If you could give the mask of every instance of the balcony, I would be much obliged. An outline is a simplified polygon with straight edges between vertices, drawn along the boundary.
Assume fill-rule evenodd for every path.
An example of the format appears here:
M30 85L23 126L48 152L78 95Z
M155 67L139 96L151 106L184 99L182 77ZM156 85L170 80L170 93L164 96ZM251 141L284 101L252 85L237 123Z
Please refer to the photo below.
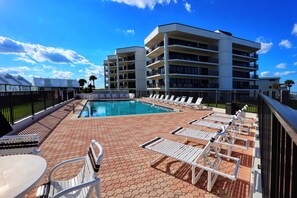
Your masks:
M189 84L183 83L185 84L179 83L171 83L170 86L170 88L186 88L184 89L191 88L219 88L219 85L217 83L213 84L201 84L197 85Z
M164 60L164 55L163 54L161 55L146 62L147 66L152 64L158 61Z
M162 41L158 43L153 46L147 50L146 49L146 54L148 54L155 50L157 48L161 46L164 46L164 42Z
M131 55L129 56L121 57L117 60L120 62L129 61L134 61L135 59L135 55Z
M175 39L169 38L168 43L168 45L178 45L185 46L193 48L201 49L205 50L209 50L218 51L218 46L206 44L204 43L200 43L188 41L177 39Z
M258 85L233 85L233 89L259 89Z
M250 68L253 69L258 69L258 64L254 63L255 62L251 62L247 63L249 62L234 61L233 62L233 66L240 67Z
M171 52L169 54L169 59L172 60L177 59L189 61L201 62L208 63L216 63L216 64L218 63L218 59L216 58L206 56L202 56L190 54L181 53Z
M233 50L232 53L233 51L233 55L237 55L242 57L249 58L258 59L258 54L257 54L254 52L250 53L237 50Z
M148 83L147 88L153 88L160 89L164 89L165 87L165 85L163 84L157 84L159 85L155 84L149 84Z

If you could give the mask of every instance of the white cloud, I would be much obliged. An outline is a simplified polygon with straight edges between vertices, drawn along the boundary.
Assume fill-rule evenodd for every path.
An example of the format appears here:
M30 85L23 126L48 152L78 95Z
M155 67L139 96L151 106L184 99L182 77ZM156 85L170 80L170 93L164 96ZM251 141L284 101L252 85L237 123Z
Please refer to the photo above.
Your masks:
M297 73L296 71L286 71L284 72L275 72L274 75L277 76L284 76L288 75L295 74Z
M189 12L191 12L191 3L190 5L187 1L184 5L186 10Z
M275 66L277 67L275 68L284 69L288 66L287 65L286 63L281 63Z
M72 50L67 50L60 48L48 47L37 44L24 43L10 39L10 38L0 36L0 53L6 54L8 54L6 53L19 55L20 57L14 60L21 60L30 63L32 63L36 61L41 62L50 61L48 62L59 64L86 64L84 65L92 64L84 57L80 55L76 52Z
M271 74L270 73L269 71L263 71L265 72L261 72L260 75L262 77L266 77Z
M296 66L297 66L297 62L294 62L293 65Z
M73 73L69 71L64 71L56 70L56 69L52 71L52 78L69 79L73 76Z
M256 42L259 42L261 45L261 49L257 52L260 54L264 54L266 53L272 48L273 44L272 42L267 42L266 39L262 38L264 37L260 37L256 39Z
M25 74L24 75L25 71L31 70L27 67L25 66L21 66L19 67L0 67L0 73L8 73L12 75L19 75L24 76Z
M27 63L33 64L37 63L36 62L25 56L21 57L19 57L13 60L19 61L23 61Z
M104 78L104 68L103 66L93 65L89 67L84 70L86 79L90 78L88 77L92 75L93 75L97 77L97 79L101 79Z
M295 23L292 30L291 34L292 34L296 36L297 36L297 23Z
M128 5L131 6L135 6L142 9L148 8L152 10L153 10L157 3L158 4L167 5L172 1L170 0L111 0L111 1L119 3L123 3ZM177 0L173 0L174 3L177 3Z
M288 49L292 48L292 43L288 40L282 40L279 44L279 46L284 47Z
M135 30L133 29L126 29L128 30L123 30L124 33L128 35L129 34L130 35L134 35L135 34Z

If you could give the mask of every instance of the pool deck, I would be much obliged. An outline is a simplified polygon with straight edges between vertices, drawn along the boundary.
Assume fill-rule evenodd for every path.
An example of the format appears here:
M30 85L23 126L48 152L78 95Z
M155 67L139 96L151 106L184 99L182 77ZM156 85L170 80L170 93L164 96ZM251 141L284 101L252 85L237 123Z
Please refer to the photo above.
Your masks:
M92 139L97 140L102 146L105 152L102 164L99 173L101 180L101 187L102 197L248 197L250 192L250 184L254 138L254 128L248 138L250 141L250 146L247 151L235 150L232 154L232 156L241 158L241 163L236 181L232 181L223 177L219 176L211 192L207 192L206 187L206 171L202 176L195 186L191 184L191 167L179 161L166 157L162 158L157 164L151 167L148 166L148 154L146 150L138 146L157 136L167 138L176 141L176 137L168 133L179 127L196 128L192 125L187 123L194 119L198 119L210 113L212 111L200 110L194 110L187 108L181 108L184 112L144 115L101 118L75 119L71 108L73 104L80 106L81 101L76 100L47 116L18 134L25 134L38 132L40 136L41 142L40 148L42 157L46 159L48 166L45 177L41 183L47 182L48 171L55 165L64 160L72 158L86 155L89 144ZM57 173L56 177L60 179L65 179L75 175L80 168L81 164L64 167ZM227 171L230 169L231 162L223 161L221 169ZM187 144L198 146L206 143L190 140ZM36 187L26 196L29 197L35 197Z

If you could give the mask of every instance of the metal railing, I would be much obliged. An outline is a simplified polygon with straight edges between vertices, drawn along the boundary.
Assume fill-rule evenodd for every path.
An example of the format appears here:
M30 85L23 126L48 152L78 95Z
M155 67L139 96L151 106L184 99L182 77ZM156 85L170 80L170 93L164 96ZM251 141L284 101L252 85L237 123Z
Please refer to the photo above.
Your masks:
M264 197L297 197L297 124L296 119L297 115L297 111L262 94L259 94L259 105L258 109L259 123L259 129L261 161L262 192Z
M61 91L36 91L14 92L0 92L0 112L4 115L6 119L9 123L13 124L17 121L30 116L34 116L36 113L58 104L67 100L74 98L74 91L70 92L66 90Z

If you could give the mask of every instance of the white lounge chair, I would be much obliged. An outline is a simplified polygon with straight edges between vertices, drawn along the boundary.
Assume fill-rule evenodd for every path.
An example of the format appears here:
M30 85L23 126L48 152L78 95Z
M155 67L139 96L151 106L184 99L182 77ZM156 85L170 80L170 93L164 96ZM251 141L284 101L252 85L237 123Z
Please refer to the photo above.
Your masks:
M169 103L173 101L175 96L173 95L172 94L169 100L165 100L162 102L166 103Z
M179 101L181 97L178 97L174 100L169 102L169 104L173 104Z
M164 96L165 95L161 95L160 98L159 98L154 101L158 101L159 102L163 100Z
M186 96L182 96L182 99L181 97L180 101L175 102L174 105L180 105L184 103L186 98Z
M167 100L168 100L169 96L170 95L166 95L164 99L159 100L159 102L163 102Z
M237 137L237 133L233 133L228 131L227 127L228 127L228 125L224 125L222 129L227 131L224 135L218 135L218 133L202 131L200 130L186 128L180 127L170 133L174 135L182 136L186 138L186 141L190 138L207 141L209 141L213 138L215 139L214 143L219 143L219 146L222 145L226 146L228 151L227 155L231 155L233 148L235 148L243 150L247 150L249 147L249 140L244 138ZM245 142L245 146L240 145L236 144L236 140L238 140L242 142Z
M207 190L211 191L214 184L218 176L219 175L228 178L232 180L236 180L237 175L240 163L240 159L222 154L217 151L216 147L213 147L213 139L210 140L204 148L200 148L194 147L162 138L158 137L140 146L148 150L158 153L162 155L154 160L151 159L151 152L149 156L149 165L151 166L155 163L159 161L164 155L178 160L188 164L192 167L192 184L196 184L199 179L204 171L207 171ZM223 158L230 160L235 161L235 166L233 174L229 174L221 171L220 166ZM196 175L196 168L200 168L200 170ZM200 164L203 159L204 164ZM214 152L211 151L211 147L213 148ZM212 156L215 160L211 160ZM223 136L224 132L221 132ZM208 155L212 153L214 155Z
M195 103L188 104L187 106L189 107L196 108L196 109L203 108L202 102L203 98L198 97Z
M100 144L94 140L92 140L89 147L88 154L84 157L80 157L68 160L60 163L51 169L49 176L49 182L44 184L37 189L36 197L40 198L47 197L79 197L83 198L86 197L90 197L94 189L97 197L101 197L100 188L100 179L97 175L102 161L103 155L103 150ZM84 164L81 170L76 177L68 180L58 181L53 178L55 171L62 166L69 163L79 162L83 161ZM96 147L97 151L99 148L99 153L100 154L96 155L93 147Z
M192 103L193 97L189 97L187 101L186 102L179 104L182 106L187 106Z
M40 153L40 152L39 148L38 150L39 142L38 134L31 134L29 135L10 135L4 136L0 138L0 156L10 155L21 154L34 154L36 155Z

